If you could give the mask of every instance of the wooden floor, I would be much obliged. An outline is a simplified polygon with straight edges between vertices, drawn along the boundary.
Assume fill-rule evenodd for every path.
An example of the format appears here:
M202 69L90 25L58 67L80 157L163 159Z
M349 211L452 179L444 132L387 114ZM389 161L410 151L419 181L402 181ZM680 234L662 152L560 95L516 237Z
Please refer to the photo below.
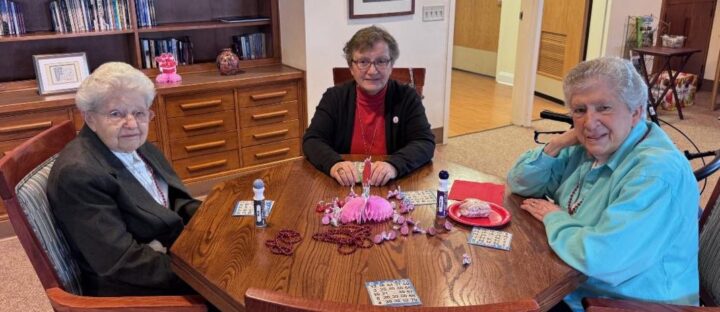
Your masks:
M512 87L496 83L494 78L459 70L452 70L452 76L449 123L449 137L457 136L497 128L511 124L511 101ZM546 100L536 96L533 109L533 119L539 119L539 112L546 109L562 113L567 111L563 105Z

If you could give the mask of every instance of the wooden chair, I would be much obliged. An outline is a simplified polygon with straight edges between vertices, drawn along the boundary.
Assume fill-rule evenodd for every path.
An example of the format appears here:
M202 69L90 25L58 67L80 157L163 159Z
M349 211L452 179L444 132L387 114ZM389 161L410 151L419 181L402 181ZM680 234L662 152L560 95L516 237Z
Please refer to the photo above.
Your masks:
M423 93L423 89L425 80L425 68L393 68L390 79L396 80L403 83L409 84L415 88L422 97ZM334 85L338 85L354 79L351 74L350 69L345 67L335 67L333 70L333 77Z
M540 311L539 305L534 300L530 299L522 300L514 302L482 305L458 307L384 307L368 305L355 305L351 304L316 300L289 296L285 293L262 289L250 288L245 292L245 306L247 311L260 312L293 312L316 311L338 312L342 311L385 312L438 312L442 311L455 312L477 312L488 311L499 312Z
M45 192L48 174L58 154L68 142L74 138L76 133L72 121L66 121L42 132L14 149L0 159L0 194L15 232L35 270L55 311L207 311L204 301L200 296L159 296L109 297L89 297L81 295L78 266L70 255L66 240L55 224Z
M720 239L720 180L716 184L700 219L700 248L698 258L698 262L700 278L700 295L701 303L705 306L697 307L652 303L637 301L594 298L583 298L583 305L588 312L622 311L720 311L720 274Z

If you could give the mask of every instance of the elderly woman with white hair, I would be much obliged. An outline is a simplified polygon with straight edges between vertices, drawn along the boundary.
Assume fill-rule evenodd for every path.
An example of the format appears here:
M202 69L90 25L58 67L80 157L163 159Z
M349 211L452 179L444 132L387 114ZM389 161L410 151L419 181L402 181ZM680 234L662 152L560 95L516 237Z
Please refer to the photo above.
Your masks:
M148 77L128 64L113 62L101 65L81 85L76 95L76 104L86 122L76 138L67 145L59 155L50 173L47 192L54 216L68 242L81 271L82 294L101 296L185 294L193 291L172 272L167 251L201 203L192 198L161 152L151 144L146 142L150 122L154 115L150 107L155 96L154 84Z
M564 299L573 310L582 311L581 298L586 297L630 298L648 301L698 306L699 281L697 261L698 245L698 188L689 163L657 124L646 121L647 87L630 62L619 58L606 57L584 62L573 68L563 82L564 93L575 127L551 139L547 144L524 153L509 173L508 182L513 192L528 198L520 206L544 224L550 246L562 260L588 277L580 287Z

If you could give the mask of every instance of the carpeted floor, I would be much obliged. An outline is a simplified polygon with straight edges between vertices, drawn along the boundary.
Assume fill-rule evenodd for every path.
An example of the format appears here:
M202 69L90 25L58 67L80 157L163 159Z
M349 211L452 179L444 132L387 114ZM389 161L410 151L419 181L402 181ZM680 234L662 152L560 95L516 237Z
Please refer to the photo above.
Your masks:
M533 129L514 126L508 126L483 132L451 138L446 145L437 147L449 160L504 178L516 158L527 149L537 146L533 141ZM16 237L0 240L0 273L0 311L52 311L38 279ZM720 149L720 119L720 111L712 112L709 108L709 92L700 92L696 99L696 105L689 107L684 111L685 119L680 121L676 112L660 111L660 118L680 129L696 143L701 151ZM693 149L687 140L676 131L663 124L662 128L668 133L680 150ZM565 124L544 120L533 122L533 127L542 130L559 130L567 128ZM707 188L700 201L704 205L720 174L715 174L708 183ZM699 161L694 161L692 165L696 168L702 165Z

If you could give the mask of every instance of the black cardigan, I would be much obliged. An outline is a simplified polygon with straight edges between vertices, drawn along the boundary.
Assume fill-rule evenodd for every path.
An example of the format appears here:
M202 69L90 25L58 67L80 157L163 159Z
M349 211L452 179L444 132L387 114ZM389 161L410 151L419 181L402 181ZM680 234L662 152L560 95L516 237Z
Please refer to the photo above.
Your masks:
M398 178L427 163L432 159L435 147L435 139L426 116L420 97L415 89L393 80L389 80L384 105L386 142L388 158L387 162L393 165L397 170ZM342 161L340 154L346 154L350 153L356 106L356 85L355 80L347 83L327 89L317 107L310 125L303 138L303 151L308 160L317 168L328 175L331 168L335 163Z

